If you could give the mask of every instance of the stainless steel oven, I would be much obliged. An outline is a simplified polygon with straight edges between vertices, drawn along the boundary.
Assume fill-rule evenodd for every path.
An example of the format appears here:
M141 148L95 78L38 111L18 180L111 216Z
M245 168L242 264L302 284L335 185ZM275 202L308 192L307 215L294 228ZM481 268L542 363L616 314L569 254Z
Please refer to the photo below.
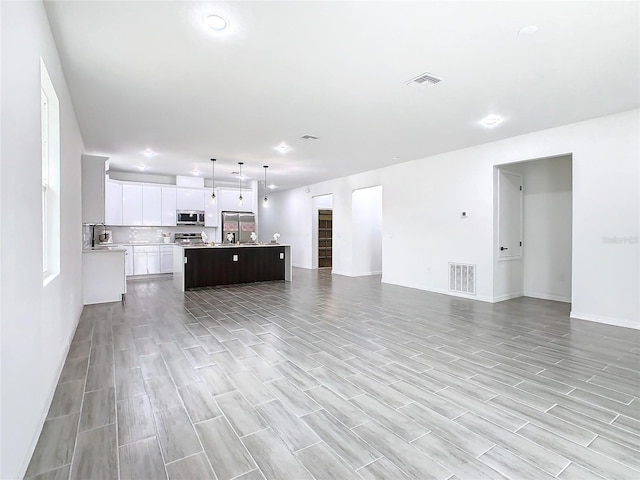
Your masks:
M205 226L205 211L197 211L193 210L189 211L181 210L177 210L176 215L176 225L192 225Z

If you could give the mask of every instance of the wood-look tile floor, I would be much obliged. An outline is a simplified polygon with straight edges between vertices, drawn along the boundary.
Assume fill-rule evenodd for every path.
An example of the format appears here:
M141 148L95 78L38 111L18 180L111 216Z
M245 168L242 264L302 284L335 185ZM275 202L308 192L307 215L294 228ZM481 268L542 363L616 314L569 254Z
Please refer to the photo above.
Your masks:
M293 283L280 282L178 292L166 278L129 282L126 306L118 303L85 307L27 476L40 479L293 479L546 479L640 479L640 331L569 320L567 304L523 298L492 305L379 283L379 277L349 278L296 269Z

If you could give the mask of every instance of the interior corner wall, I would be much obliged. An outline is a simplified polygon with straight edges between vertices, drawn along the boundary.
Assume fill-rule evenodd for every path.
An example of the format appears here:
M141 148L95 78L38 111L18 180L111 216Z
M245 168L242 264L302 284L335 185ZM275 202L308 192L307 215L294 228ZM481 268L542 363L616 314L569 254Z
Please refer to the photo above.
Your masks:
M1 31L1 101L2 157L0 246L1 330L1 384L2 396L1 423L0 479L22 478L42 427L68 347L82 310L82 263L80 157L83 151L83 144L62 68L43 4L39 2L2 2ZM60 189L61 231L60 274L44 288L42 270L40 91L40 57L46 65L60 102Z
M367 188L355 190L352 195L352 227L354 238L352 254L352 276L359 276L382 274L382 221L383 196L382 186L376 186Z

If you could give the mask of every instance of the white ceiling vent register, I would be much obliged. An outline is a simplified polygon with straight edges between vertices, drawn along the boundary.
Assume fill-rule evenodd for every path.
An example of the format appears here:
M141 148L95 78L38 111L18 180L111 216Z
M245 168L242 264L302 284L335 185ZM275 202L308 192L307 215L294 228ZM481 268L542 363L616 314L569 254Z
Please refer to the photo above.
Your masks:
M406 82L406 85L423 85L429 87L437 84L443 81L443 79L435 76L429 73L424 73Z
M474 265L454 263L449 263L449 291L474 295L476 294L476 266Z

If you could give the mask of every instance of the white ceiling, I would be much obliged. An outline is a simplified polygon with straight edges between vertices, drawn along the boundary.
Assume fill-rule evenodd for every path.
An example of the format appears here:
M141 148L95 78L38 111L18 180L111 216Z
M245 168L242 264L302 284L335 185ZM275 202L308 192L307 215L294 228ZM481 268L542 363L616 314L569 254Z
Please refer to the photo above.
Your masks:
M244 173L256 180L263 179L262 165L270 165L268 183L290 188L629 109L640 107L639 2L456 2L185 2L47 1L46 8L62 59L87 152L109 156L112 169L139 172L138 165L144 162L154 174L188 174L196 169L211 177L211 158L216 157L216 180L230 179L238 161L245 161ZM445 80L430 88L404 85L406 81L426 71ZM230 27L221 33L204 26L203 17L214 12L227 17ZM506 121L490 130L478 121L491 113L503 115ZM540 28L535 35L519 36L518 30L532 23ZM293 148L287 155L274 150L282 141ZM149 160L140 153L148 147L159 153ZM319 140L301 140L303 134L317 135Z

